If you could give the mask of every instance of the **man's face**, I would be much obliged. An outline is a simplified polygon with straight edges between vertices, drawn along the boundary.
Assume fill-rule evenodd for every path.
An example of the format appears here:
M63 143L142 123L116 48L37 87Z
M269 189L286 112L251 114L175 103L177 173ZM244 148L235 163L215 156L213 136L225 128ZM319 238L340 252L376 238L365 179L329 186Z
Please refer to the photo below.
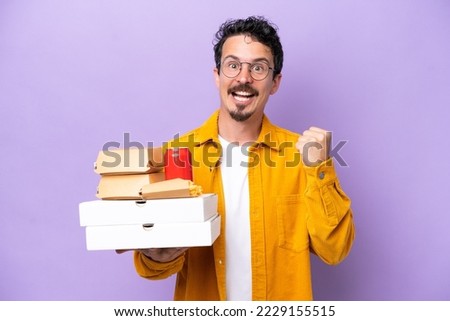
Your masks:
M249 119L260 120L269 97L277 91L282 77L279 73L274 79L273 74L273 70L269 70L269 73L265 79L257 81L253 79L250 73L249 66L247 63L266 62L270 67L274 67L273 57L270 48L254 40L250 36L242 35L237 35L227 39L223 45L222 52L221 62L232 59L233 61L246 62L242 66L240 73L234 78L229 78L221 71L215 70L215 78L216 84L219 90L221 102L221 111L226 112L236 121L245 121Z

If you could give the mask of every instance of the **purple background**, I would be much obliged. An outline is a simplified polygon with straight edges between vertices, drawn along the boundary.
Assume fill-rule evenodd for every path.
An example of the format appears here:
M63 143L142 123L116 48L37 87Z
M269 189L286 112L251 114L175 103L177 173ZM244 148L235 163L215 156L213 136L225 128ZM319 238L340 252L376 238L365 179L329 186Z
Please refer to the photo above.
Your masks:
M335 140L349 140L340 154L350 166L337 168L344 188L353 201L357 235L353 250L340 266L328 266L313 258L314 297L319 300L450 300L450 214L448 209L450 168L446 125L450 118L450 2L445 0L315 1L106 1L17 1L1 0L0 5L0 108L1 134L0 300L171 300L175 278L154 282L137 277L130 253L118 255L111 251L86 251L84 230L78 222L78 203L94 199L99 178L92 169L98 151L108 141L124 142L124 133L129 133L134 142L159 144L202 123L220 104L212 73L213 65L212 38L219 25L228 18L243 17L254 14L265 15L279 26L285 53L282 88L269 102L267 113L273 122L298 132L314 125L333 130Z

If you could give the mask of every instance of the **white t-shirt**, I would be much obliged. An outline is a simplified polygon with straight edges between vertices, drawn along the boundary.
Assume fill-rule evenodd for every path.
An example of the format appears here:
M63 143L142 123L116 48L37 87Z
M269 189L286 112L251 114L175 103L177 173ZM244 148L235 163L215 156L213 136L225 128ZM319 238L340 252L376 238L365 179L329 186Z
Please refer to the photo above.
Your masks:
M225 226L226 254L226 277L227 299L235 301L242 300L252 301L251 245L249 207L248 162L248 153L242 148L247 148L242 146L228 142L219 136L223 151L221 162L221 172L224 194L226 219Z

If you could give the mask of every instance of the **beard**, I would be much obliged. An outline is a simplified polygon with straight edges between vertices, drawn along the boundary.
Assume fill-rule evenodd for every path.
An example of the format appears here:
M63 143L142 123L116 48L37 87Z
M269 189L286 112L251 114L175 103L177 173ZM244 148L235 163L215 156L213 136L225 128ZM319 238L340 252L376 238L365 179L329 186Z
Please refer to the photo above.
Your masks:
M250 111L250 112L245 111L246 105L242 105L238 104L236 106L236 110L229 110L229 114L233 120L237 121L238 122L242 122L247 120L253 115L254 111ZM228 94L232 94L235 92L244 91L249 93L253 96L255 97L259 96L259 92L248 84L240 84L228 90Z
M237 108L238 109L229 111L229 115L230 115L232 119L238 122L242 122L247 120L253 115L254 111L252 112L246 112L245 109L246 106L240 105L236 105Z

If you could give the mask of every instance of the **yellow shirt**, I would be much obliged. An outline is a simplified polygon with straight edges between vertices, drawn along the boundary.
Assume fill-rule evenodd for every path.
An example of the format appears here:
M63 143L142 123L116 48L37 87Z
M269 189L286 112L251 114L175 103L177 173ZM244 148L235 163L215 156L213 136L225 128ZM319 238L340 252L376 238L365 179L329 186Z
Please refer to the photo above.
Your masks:
M327 264L337 264L345 258L351 249L355 232L349 198L344 193L339 184L331 159L315 167L308 167L303 165L300 154L295 146L300 135L274 125L264 116L261 131L258 139L249 150L248 178L249 182L250 206L252 281L252 300L313 300L310 267L310 252L317 255ZM219 196L218 211L221 216L221 234L212 246L191 248L180 257L168 263L156 262L135 250L134 261L137 272L142 277L154 280L166 278L177 272L177 276L174 300L226 300L225 258L225 235L226 217L220 169L220 160L221 148L218 138L218 110L201 127L186 134L172 142L170 146L189 147L192 153L193 173L195 183L202 186L204 193L215 193Z

